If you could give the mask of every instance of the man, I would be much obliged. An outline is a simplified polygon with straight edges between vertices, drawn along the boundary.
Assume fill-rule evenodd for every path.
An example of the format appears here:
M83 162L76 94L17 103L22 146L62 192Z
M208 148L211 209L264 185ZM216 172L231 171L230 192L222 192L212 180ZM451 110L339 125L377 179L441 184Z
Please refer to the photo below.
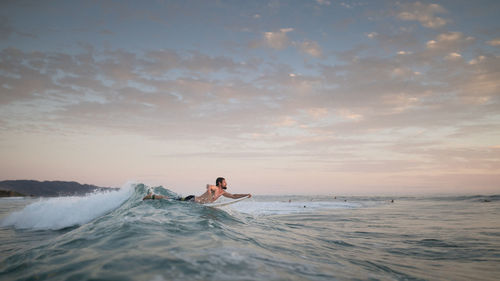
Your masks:
M248 196L251 197L251 194L232 194L225 191L227 188L227 184L225 179L221 177L216 179L216 186L207 184L207 189L205 193L199 196L190 195L186 197L182 198L173 198L171 199L182 201L190 201L200 203L211 203L217 200L221 196L227 197L229 198L236 199ZM144 200L152 199L150 200L159 199L167 199L170 197L160 195L156 195L149 192L143 199Z

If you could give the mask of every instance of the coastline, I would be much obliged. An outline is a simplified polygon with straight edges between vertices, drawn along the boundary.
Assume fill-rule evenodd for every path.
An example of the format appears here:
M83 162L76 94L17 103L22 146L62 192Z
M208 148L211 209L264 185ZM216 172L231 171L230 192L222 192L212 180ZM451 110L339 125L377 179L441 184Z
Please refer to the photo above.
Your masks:
M0 190L0 198L7 197L29 197L21 193L15 191L9 190Z

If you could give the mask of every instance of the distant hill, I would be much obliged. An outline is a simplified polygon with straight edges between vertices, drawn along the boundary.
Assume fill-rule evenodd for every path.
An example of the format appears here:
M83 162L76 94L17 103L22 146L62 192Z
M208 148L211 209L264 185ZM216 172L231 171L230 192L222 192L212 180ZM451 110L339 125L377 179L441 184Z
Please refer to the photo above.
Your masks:
M73 182L59 181L49 181L21 180L8 180L4 181L0 181L0 197L19 196L35 196L46 197L69 196L81 196L94 191L113 190L117 190L117 188L102 187L86 184L82 184L72 181Z

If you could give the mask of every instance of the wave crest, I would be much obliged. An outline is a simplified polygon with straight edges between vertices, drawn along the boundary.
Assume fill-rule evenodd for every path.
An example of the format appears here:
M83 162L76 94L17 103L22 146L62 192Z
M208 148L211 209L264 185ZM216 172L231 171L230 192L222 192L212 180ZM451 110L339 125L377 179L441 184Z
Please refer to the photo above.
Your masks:
M28 205L20 211L13 212L0 222L0 226L11 226L21 229L47 229L56 230L87 223L119 207L128 200L135 201L143 195L147 189L146 185L128 183L117 191L97 192L80 197L76 196L68 197L44 198L34 203Z

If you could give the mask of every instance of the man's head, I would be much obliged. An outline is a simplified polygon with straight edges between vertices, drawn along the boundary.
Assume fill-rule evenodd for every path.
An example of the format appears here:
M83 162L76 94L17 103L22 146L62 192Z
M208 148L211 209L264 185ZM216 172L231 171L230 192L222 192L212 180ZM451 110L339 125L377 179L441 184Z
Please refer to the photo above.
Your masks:
M227 186L226 181L223 177L218 177L216 180L216 186L220 187L225 190L226 188L227 190Z

